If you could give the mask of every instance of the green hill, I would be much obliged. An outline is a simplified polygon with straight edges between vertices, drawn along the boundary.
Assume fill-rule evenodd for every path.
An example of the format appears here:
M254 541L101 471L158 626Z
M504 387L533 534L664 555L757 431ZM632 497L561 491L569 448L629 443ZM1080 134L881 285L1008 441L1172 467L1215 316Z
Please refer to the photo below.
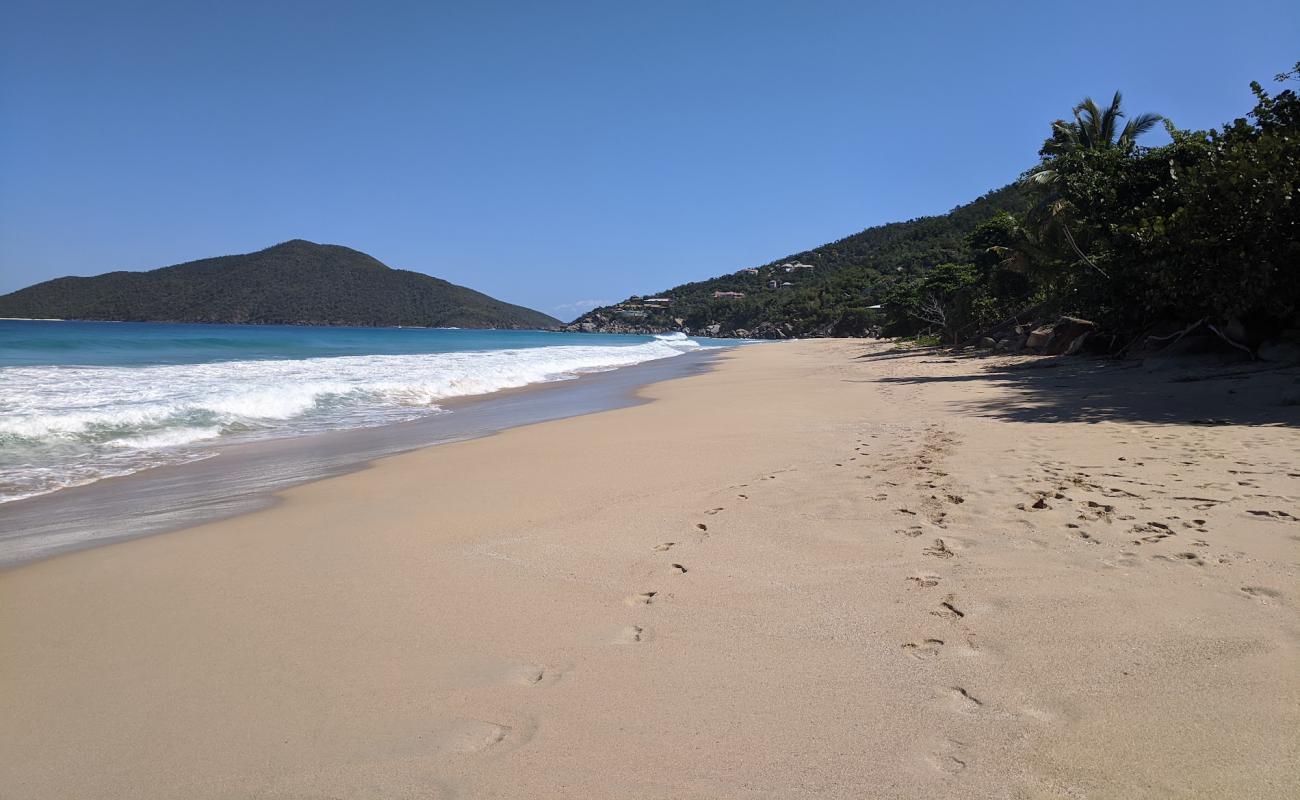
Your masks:
M618 332L658 332L681 329L718 335L764 336L859 335L871 319L865 308L880 302L888 288L900 279L920 274L941 263L966 261L970 255L966 237L980 224L1002 212L1021 213L1029 204L1024 188L1014 184L989 193L946 214L876 226L814 249L795 253L757 267L675 287L644 297L670 299L665 308L636 296L614 306L600 307L572 322L567 329ZM715 292L744 293L744 297L713 298ZM783 264L811 265L786 271Z
M44 282L0 297L0 317L53 318L91 320L370 326L414 326L484 328L551 328L560 322L540 312L499 301L486 295L421 273L391 268L370 256L346 247L293 240L254 253L205 259L143 272L118 271L92 277L66 277Z

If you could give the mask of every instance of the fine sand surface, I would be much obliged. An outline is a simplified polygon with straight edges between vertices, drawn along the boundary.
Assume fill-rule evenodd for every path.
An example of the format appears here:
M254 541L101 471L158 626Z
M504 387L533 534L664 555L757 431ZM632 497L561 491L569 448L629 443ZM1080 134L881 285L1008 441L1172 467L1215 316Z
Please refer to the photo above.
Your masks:
M220 523L63 556L0 573L0 798L1276 798L1300 796L1300 387L1295 369L1248 374L1250 366L1198 372L1070 359L960 358L857 341L826 339L733 350L713 373L656 384L643 392L655 402L391 457L364 471L292 489L276 507Z

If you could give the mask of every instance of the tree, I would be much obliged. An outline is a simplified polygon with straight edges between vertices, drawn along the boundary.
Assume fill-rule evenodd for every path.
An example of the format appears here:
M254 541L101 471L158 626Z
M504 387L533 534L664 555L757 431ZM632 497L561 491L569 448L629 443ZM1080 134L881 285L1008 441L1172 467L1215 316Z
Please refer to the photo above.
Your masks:
M1125 123L1116 136L1119 121L1126 116L1122 109L1122 94L1117 90L1106 110L1101 109L1090 96L1086 98L1073 108L1074 123L1058 120L1053 123L1053 132L1040 151L1040 155L1052 156L1076 150L1117 149L1127 153L1136 147L1137 138L1152 129L1164 119L1160 114L1143 113Z

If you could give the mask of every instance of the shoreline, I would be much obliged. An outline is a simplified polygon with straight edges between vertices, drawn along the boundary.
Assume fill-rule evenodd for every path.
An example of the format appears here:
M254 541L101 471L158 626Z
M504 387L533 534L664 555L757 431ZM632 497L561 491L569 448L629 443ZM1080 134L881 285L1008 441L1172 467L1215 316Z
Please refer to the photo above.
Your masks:
M184 530L61 555L0 572L0 718L0 794L19 797L821 797L1124 798L1286 796L1300 788L1290 767L1300 749L1300 626L1297 622L1300 409L1288 404L1295 370L1239 378L1226 371L1185 374L1080 360L964 357L856 340L811 340L719 353L715 369L642 387L647 402L390 456L361 471L291 487L276 506Z
M90 547L104 546L137 537L164 534L273 506L284 489L369 468L374 462L397 454L495 434L511 428L643 403L636 393L643 386L709 368L715 357L733 347L719 347L613 369L581 374L572 379L542 382L480 395L452 397L438 402L443 411L410 421L212 446L210 455L190 461L167 464L0 504L0 571ZM98 534L88 538L83 531L94 528Z

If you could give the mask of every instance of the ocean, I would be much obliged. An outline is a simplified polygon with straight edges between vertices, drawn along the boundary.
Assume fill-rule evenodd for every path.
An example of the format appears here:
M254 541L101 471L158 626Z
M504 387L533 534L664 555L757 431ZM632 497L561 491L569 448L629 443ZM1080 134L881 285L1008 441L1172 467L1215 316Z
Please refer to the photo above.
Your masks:
M235 445L389 425L458 412L450 401L581 376L738 344L734 341L695 339L682 335L644 336L443 329L390 329L0 320L0 514L5 504L160 467L211 459Z

